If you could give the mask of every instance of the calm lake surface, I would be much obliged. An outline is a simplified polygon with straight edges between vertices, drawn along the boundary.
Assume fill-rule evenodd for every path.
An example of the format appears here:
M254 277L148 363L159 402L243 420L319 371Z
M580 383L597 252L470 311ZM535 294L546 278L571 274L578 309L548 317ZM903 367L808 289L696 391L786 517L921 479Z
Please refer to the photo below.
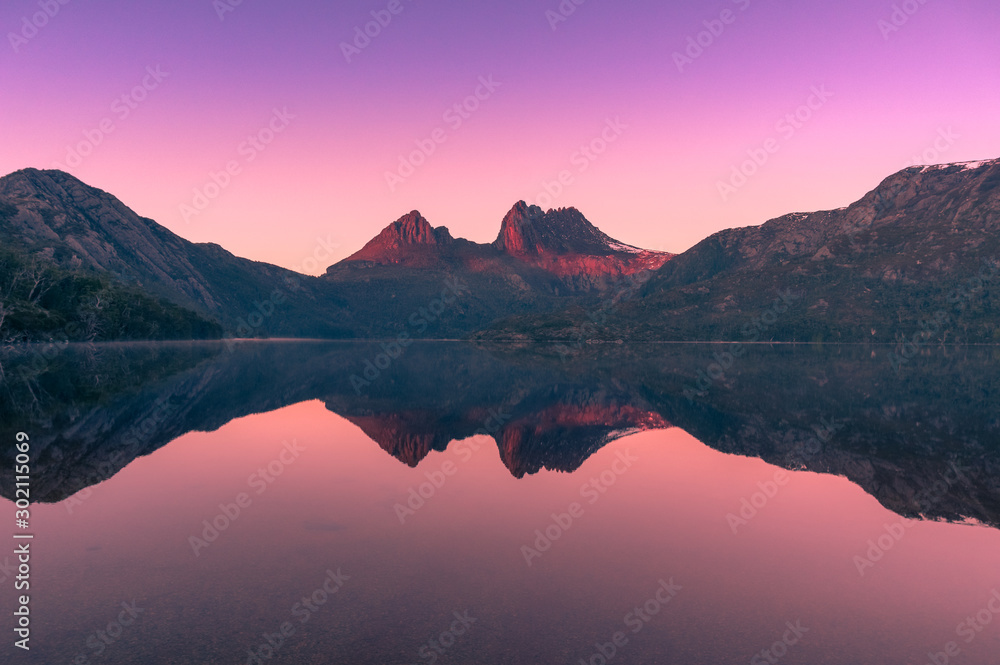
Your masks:
M13 523L13 440L19 430L32 437L31 650L3 662L94 663L665 664L780 663L996 664L1000 650L1000 362L994 348L928 349L897 368L884 347L761 347L730 363L720 345L601 346L581 349L568 359L552 350L419 343L366 379L367 360L385 365L378 343L107 344L8 352L3 359L3 511ZM3 568L4 608L13 606L12 570ZM4 633L12 643L13 619L5 611Z

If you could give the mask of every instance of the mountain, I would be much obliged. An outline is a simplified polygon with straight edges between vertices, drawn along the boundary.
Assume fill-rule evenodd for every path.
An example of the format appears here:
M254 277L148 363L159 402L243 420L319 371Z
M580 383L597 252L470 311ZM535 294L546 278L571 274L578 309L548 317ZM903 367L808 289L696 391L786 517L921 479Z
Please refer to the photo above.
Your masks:
M516 283L522 282L542 291L583 292L610 288L616 281L640 272L659 268L672 257L670 253L646 250L624 244L603 233L574 208L560 208L545 212L520 200L503 218L497 239L489 245L453 238L446 227L434 227L417 211L413 211L388 226L358 252L328 270L327 276L332 279L351 279L353 269L386 266L428 269L445 269L505 276Z
M215 244L189 242L148 218L141 217L116 198L63 172L23 169L0 179L0 243L28 263L45 263L84 279L97 279L124 294L114 297L116 304L143 297L143 321L120 321L137 310L118 305L114 320L95 325L85 339L124 339L126 334L148 338L201 336L258 337L383 338L406 334L413 338L461 338L507 315L547 312L572 304L589 307L627 275L661 266L671 255L629 247L600 232L574 209L543 212L519 202L504 220L497 244L480 244L452 236L446 228L435 228L416 210L388 226L358 252L330 268L322 278L303 275L272 265L237 257ZM93 311L74 314L48 312L45 326L32 330L31 317L24 316L20 305L17 334L30 338L47 335L65 317L94 317Z
M856 203L838 210L788 214L759 226L726 230L715 234L661 266L633 298L620 302L603 317L608 322L587 333L593 339L659 340L698 339L805 341L897 342L900 337L917 345L931 341L964 342L1000 341L1000 160L908 168L890 177ZM576 339L585 314L573 306L557 313L520 316L503 321L476 336L486 339Z
M0 240L29 263L45 261L82 279L89 275L143 297L142 325L125 322L127 296L106 296L115 303L115 322L103 326L122 335L212 334L212 320L237 337L410 338L550 339L561 340L628 340L839 341L905 344L909 356L930 342L1000 342L1000 160L903 169L846 209L788 214L759 226L720 231L678 256L631 247L608 236L572 207L543 211L520 200L503 218L495 242L483 244L459 238L413 211L386 227L364 247L317 278L234 256L215 244L192 243L130 210L121 201L62 172L27 169L0 179ZM100 312L32 311L37 294L29 288L17 307L21 328L43 319L48 330L56 320L108 315ZM95 288L80 282L75 292L93 294Z
M434 228L418 211L412 211L384 229L360 250L345 260L349 262L368 262L380 264L430 265L436 258L442 248L454 245L456 241L445 227Z
M236 257L216 244L191 243L150 219L140 217L111 194L87 185L62 171L27 169L0 178L0 233L4 246L11 246L54 266L113 279L118 283L175 304L221 323L231 334L261 328L245 323L257 312L274 308L274 299L292 301L279 316L268 317L268 330L272 334L339 336L344 333L328 323L345 312L316 291L319 280L272 265Z
M621 243L601 231L591 223L575 208L560 208L544 212L536 206L529 206L522 201L515 205L503 220L499 234L493 245L497 249L530 264L564 277L580 275L609 275L617 277L628 276L644 270L656 270L672 258L673 254L642 249Z

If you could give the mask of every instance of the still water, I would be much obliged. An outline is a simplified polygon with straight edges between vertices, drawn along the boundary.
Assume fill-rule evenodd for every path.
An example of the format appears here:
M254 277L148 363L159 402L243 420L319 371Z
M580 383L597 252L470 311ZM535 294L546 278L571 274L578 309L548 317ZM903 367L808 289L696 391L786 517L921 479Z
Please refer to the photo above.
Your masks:
M24 373L7 357L4 440L23 430L32 437L34 476L31 651L4 649L6 663L494 663L498 664L935 663L994 664L1000 651L1000 532L996 528L996 414L982 409L995 401L993 352L966 351L924 359L923 367L902 378L864 350L763 350L696 401L679 397L699 368L712 360L712 348L622 350L565 363L550 355L433 345L417 349L364 391L351 384L371 345L259 344L234 351L200 345L71 348ZM11 579L3 582L4 607L14 606ZM13 497L5 452L3 496ZM5 612L7 640L13 643L12 618Z

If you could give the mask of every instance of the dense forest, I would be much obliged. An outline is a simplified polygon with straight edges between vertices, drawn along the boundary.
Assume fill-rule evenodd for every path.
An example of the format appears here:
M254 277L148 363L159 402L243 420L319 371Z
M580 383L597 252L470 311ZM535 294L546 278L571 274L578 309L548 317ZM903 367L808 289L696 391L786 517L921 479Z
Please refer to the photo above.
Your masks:
M81 270L71 270L47 265L43 259L19 248L0 245L0 342L59 341L156 340L181 339L216 339L222 336L222 326L193 312L163 300L155 299L135 288L115 282L108 276Z

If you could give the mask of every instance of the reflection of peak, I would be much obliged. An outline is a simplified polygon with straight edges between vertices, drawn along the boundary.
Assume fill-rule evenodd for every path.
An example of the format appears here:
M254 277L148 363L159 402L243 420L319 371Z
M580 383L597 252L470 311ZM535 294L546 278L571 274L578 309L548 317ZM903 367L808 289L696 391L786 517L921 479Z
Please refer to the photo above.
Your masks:
M914 518L976 521L1000 528L1000 456L996 392L988 389L998 367L990 349L930 350L910 374L899 375L890 362L872 362L869 349L826 345L794 349L754 347L741 360L739 379L694 401L683 395L685 385L706 365L706 348L682 345L602 346L589 356L564 364L548 353L452 344L414 344L393 371L359 395L347 379L371 350L369 344L237 344L229 351L221 344L68 346L56 362L38 365L34 351L6 349L0 358L10 390L0 392L0 440L13 441L15 432L32 431L32 466L38 471L31 498L48 504L109 478L137 457L150 454L187 432L213 432L235 419L319 398L333 412L350 419L396 458L413 467L431 452L477 434L483 462L494 461L485 430L496 439L500 459L516 478L546 469L572 472L607 442L630 432L674 425L721 452L760 458L772 464L847 477L896 513ZM0 496L15 499L14 475L0 473ZM14 446L0 446L0 466L13 465Z
M444 450L451 438L448 434L441 430L435 414L421 411L419 412L406 412L367 416L349 416L345 418L356 425L384 450L397 459L411 467L415 467L421 461L433 450Z
M626 404L596 404L581 406L558 404L514 421L502 428L496 435L502 461L517 479L544 470L571 472L580 467L593 453L614 440L641 431L670 428L670 424L658 414Z
M379 415L345 416L384 450L403 463L415 468L431 451L444 451L451 441L485 433L489 429L498 446L501 459L512 475L518 478L545 470L570 472L580 467L587 458L605 445L626 435L642 431L671 427L662 417L650 411L622 402L612 402L599 394L586 397L582 405L560 403L543 407L538 411L519 410L516 417L499 415L495 412L474 408L442 420L440 415L424 411L393 412ZM491 425L497 418L503 424L498 427Z

